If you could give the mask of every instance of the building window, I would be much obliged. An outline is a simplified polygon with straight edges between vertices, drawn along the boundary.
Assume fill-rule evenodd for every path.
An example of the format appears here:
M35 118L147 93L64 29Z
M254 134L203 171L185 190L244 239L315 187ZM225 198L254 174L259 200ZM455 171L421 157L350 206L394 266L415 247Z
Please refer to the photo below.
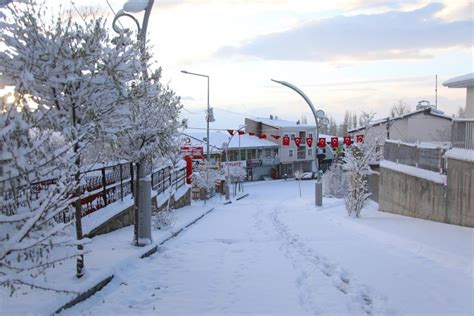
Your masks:
M289 157L293 157L294 155L294 150L293 149L289 149Z
M265 148L265 158L270 158L271 156L271 149L267 148L266 150Z
M312 133L308 133L308 138L313 138L313 134Z
M246 150L241 150L241 153L240 160L246 160Z
M301 159L302 160L306 159L306 146L299 146L297 150L297 159Z
M308 149L308 156L312 156L312 149Z
M295 134L291 134L290 139L291 137L291 139L293 142L295 138Z

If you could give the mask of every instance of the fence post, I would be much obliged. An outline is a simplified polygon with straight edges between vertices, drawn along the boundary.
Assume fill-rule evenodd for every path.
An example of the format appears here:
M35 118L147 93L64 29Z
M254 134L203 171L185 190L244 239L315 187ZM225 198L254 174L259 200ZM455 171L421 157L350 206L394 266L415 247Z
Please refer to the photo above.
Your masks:
M131 192L133 198L134 196L134 176L133 167L133 163L130 163L130 172L131 180L130 178Z
M105 167L103 167L102 170L102 180L103 190L103 194L104 206L108 205L107 204L107 199L106 182L105 171Z
M443 174L443 169L442 158L443 154L442 152L442 148L439 148L438 165L438 169L440 174Z
M399 162L399 158L400 146L400 142L399 140L397 148L396 161L397 165Z
M119 165L120 175L120 180L121 196L121 201L123 201L123 171L122 164Z

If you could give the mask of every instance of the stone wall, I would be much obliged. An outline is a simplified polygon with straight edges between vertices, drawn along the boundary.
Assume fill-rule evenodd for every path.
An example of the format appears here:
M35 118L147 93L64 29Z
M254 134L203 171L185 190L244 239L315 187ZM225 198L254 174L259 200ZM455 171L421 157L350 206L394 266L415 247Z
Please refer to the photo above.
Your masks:
M392 213L419 218L442 222L446 222L447 218L446 205L446 185L437 183L382 167L381 166L379 184L379 210Z
M119 229L130 225L134 224L134 206L130 206L90 232L84 237L92 238L98 235L105 234ZM174 199L174 196L171 197L171 204L174 209L180 208L191 204L191 191L190 186L186 193L177 200ZM160 206L156 206L156 198L152 196L152 206L160 211L168 206L166 201Z
M471 162L448 158L448 177L447 181L448 185L447 190L447 215L446 222L463 226L474 227L474 162Z

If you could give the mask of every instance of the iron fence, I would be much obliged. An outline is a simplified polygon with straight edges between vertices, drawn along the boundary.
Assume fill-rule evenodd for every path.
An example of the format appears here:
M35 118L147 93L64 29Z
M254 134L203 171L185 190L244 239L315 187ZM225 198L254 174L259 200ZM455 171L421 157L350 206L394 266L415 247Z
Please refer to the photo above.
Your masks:
M451 133L451 140L453 148L458 148L469 149L474 150L474 119L453 119Z
M383 153L384 159L401 164L407 165L444 174L446 174L446 163L443 157L445 152L447 151L447 148L442 146L431 146L419 144L412 144L397 142L393 142L387 140L383 147Z
M90 214L118 200L122 200L128 195L133 193L134 183L134 175L136 175L136 167L130 163L126 163L89 170L81 173L80 195L83 216ZM0 197L2 204L0 207L0 214L8 215L12 215L16 213L16 209L21 205L26 205L28 200L32 201L37 200L41 191L50 185L55 183L56 179L51 179L44 181L34 183L29 186L24 186L13 189L0 189ZM186 176L186 168L174 169L169 166L158 169L152 172L152 187L160 194L173 185L178 189L185 184ZM73 218L74 210L72 204L68 209L61 213L58 217L58 221L66 222Z

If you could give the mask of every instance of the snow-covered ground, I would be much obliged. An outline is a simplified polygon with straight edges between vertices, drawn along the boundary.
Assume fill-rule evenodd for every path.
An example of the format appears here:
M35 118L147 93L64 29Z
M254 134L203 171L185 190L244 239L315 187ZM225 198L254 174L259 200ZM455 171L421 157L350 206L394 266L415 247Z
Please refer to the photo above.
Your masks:
M346 315L368 314L415 315L470 315L474 314L473 265L473 229L378 212L376 204L372 204L362 212L362 218L347 218L342 200L325 198L323 208L316 208L313 204L314 181L302 181L302 198L299 197L298 184L294 181L272 181L246 184L245 190L251 196L228 205L220 205L200 221L161 247L158 253L146 259L130 261L114 269L115 277L109 285L88 300L64 312L72 315L151 314L169 315L276 314L295 315L299 314ZM123 242L120 231L109 234L107 238L110 247ZM104 252L103 261L109 260Z

